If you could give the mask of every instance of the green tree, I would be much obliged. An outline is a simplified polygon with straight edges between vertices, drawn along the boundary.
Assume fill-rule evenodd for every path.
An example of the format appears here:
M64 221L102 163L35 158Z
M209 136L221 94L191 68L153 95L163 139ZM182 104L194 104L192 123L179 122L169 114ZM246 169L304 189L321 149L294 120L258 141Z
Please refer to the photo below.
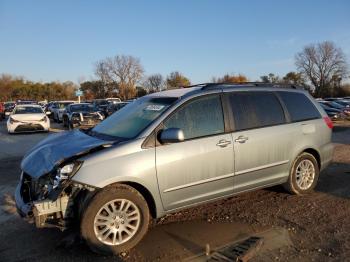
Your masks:
M103 81L99 80L95 81L87 81L80 84L80 90L83 91L84 97L84 98L88 100L98 98L105 98L106 96L105 84Z
M232 74L226 74L222 77L217 78L213 78L213 82L216 83L240 83L247 82L249 81L247 77L245 75L241 74L236 75Z
M20 77L15 77L8 75L0 75L0 101L7 101L20 99L43 100L51 100L74 99L74 93L77 87L74 83L70 82L54 82L46 83L27 81Z
M171 72L169 76L167 77L166 82L167 89L174 89L191 85L191 84L190 80L179 72L177 71L173 71L175 72Z
M269 75L264 75L260 77L261 81L265 83L279 83L280 81L280 80L279 76L276 75L272 73L267 74Z

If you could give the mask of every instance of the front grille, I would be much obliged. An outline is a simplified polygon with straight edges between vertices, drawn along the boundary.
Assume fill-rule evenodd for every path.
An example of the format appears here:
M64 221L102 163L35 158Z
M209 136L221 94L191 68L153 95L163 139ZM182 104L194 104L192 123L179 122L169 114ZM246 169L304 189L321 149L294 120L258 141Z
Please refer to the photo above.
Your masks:
M48 192L48 187L51 183L49 179L47 179L47 176L42 177L37 180L33 179L31 176L26 173L23 172L22 184L21 189L21 194L24 202L26 203L34 201L39 200L46 196Z
M82 113L84 121L86 119L90 119L99 120L100 118L98 114L84 113Z
M38 124L22 124L18 126L17 126L15 130L13 131L17 132L21 132L38 131L44 131L44 129L42 125Z
M24 173L23 173L21 190L21 194L24 202L27 203L36 200L34 192L35 192L35 185L32 184L36 184L32 181L32 179L28 174Z

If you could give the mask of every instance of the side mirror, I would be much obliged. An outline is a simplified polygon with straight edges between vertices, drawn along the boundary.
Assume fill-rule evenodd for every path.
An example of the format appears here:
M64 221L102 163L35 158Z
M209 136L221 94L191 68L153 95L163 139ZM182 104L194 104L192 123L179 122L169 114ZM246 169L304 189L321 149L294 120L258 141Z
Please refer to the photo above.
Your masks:
M160 134L159 139L162 144L175 143L181 142L184 141L184 134L182 130L178 128L170 128L163 130Z

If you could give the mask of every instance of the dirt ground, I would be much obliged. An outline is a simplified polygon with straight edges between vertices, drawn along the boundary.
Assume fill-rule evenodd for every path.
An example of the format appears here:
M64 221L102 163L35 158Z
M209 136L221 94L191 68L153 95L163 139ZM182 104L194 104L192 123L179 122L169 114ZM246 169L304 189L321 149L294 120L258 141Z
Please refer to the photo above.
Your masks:
M201 252L206 242L212 241L214 246L232 241L267 230L275 230L275 232L287 232L288 239L278 247L268 250L264 249L254 257L252 261L349 261L350 251L350 124L339 123L334 129L333 140L336 146L332 165L322 172L318 185L314 193L304 196L295 196L285 193L281 187L277 187L246 193L209 204L200 206L169 215L157 221L144 240L133 250L122 258L105 257L94 254L79 240L74 231L61 232L55 229L38 229L19 218L15 211L12 194L19 176L19 163L25 151L17 141L25 140L31 140L31 135L7 137L3 123L0 126L0 200L2 206L0 210L0 261L116 261L120 260L133 261L179 261ZM11 145L11 153L6 154ZM9 145L3 142L10 139ZM36 137L34 142L42 137Z

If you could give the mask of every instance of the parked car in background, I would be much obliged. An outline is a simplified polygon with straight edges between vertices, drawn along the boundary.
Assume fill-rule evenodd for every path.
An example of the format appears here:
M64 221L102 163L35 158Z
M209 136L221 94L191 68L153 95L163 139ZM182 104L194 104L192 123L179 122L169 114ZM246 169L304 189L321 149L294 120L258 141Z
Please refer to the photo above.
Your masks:
M22 174L15 193L16 204L19 214L39 227L54 226L61 228L80 223L80 233L92 250L102 253L120 254L132 248L144 237L150 224L151 217L158 218L175 211L240 193L281 184L292 194L302 195L312 192L317 184L320 172L332 162L333 147L331 140L333 124L322 108L306 91L250 83L246 84L208 84L150 94L140 98L117 112L90 130L84 131L78 130L56 134L42 141L25 156L21 164ZM49 151L50 157L42 157ZM38 190L27 190L32 187Z
M130 99L123 101L126 102L131 103L137 100L135 97L134 99Z
M9 116L7 123L7 127L8 133L31 132L40 131L44 131L48 132L50 127L50 123L49 119L40 106L36 105L27 104L25 105L17 105Z
M3 102L0 102L0 120L1 122L4 118L5 120L5 107Z
M334 101L320 101L318 102L326 105L332 108L338 109L342 111L346 118L349 119L350 117L350 108L349 108L338 103Z
M65 127L69 127L69 129L73 129L78 127L81 128L89 128L93 127L99 123L104 119L104 117L94 106L94 105L87 103L79 103L75 104L71 104L67 106L64 114L63 115L63 124Z
M328 97L323 99L325 101L335 101L335 102L340 99L342 98Z
M53 116L52 111L53 113L53 108L54 104L58 101L51 101L47 103L44 110L47 114L48 112L48 115L52 118Z
M92 102L92 104L98 109L96 110L100 111L104 116L105 117L109 116L107 114L107 107L109 103L106 99L94 99Z
M109 116L113 114L115 112L119 110L128 104L130 103L127 102L120 102L116 103L110 103L107 107L107 111L106 109L107 115L108 116Z
M106 98L106 100L110 103L117 103L122 102L120 98Z
M76 103L75 101L57 101L53 103L51 107L51 112L52 116L51 116L54 121L59 123L62 122L63 119L63 115L67 106L71 104Z
M37 101L33 100L17 100L16 103L16 105L36 105L38 104Z
M46 105L49 103L45 100L41 101L39 101L38 104L39 105L43 108L44 111L46 107Z
M13 110L15 108L16 104L15 102L6 102L4 103L5 109L5 114L6 116L10 114Z
M350 101L345 99L339 99L335 101L333 101L340 105L346 107L348 107L349 109L350 105Z
M319 103L322 108L324 109L327 114L333 121L346 119L346 115L344 114L342 110L330 107L324 103Z

